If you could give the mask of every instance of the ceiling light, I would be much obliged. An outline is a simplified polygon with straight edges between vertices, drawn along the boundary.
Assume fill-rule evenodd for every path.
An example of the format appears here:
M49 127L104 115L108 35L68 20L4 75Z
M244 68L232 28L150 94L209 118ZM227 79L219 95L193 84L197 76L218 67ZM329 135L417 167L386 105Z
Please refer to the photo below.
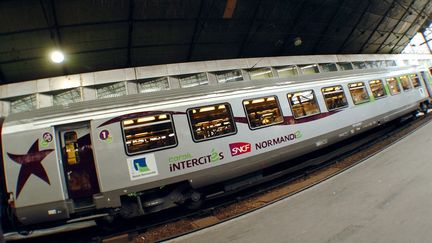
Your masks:
M57 63L62 63L64 60L64 54L60 51L56 50L52 52L51 51L50 57L52 62Z
M301 37L296 37L294 40L294 46L298 46L302 45L302 41Z

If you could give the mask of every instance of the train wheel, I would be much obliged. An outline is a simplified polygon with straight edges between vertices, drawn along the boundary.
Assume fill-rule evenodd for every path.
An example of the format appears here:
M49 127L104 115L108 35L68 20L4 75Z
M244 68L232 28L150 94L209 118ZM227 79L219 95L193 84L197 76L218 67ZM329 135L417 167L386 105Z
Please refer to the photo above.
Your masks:
M187 209L194 210L195 210L201 207L204 202L204 196L200 193L196 191L192 191L189 199L185 201L184 205Z

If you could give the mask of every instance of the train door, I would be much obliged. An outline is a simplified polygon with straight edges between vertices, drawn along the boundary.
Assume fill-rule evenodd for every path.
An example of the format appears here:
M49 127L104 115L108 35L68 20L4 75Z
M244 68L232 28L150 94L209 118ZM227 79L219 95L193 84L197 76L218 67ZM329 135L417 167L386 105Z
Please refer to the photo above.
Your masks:
M62 149L62 158L66 184L68 192L69 198L74 200L75 206L78 207L93 203L92 198L93 194L99 193L100 191L98 180L95 167L89 124L82 124L72 127L60 128L59 131Z

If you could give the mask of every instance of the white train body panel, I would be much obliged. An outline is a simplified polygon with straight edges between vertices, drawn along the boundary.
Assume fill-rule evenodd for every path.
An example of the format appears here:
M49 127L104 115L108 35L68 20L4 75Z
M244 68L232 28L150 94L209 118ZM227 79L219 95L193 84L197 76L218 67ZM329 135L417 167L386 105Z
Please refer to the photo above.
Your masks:
M88 126L99 191L93 198L96 209L121 207L120 196L160 187L182 181L188 181L195 189L249 173L306 153L354 135L417 109L419 103L428 98L425 83L421 80L421 87L403 91L398 95L392 95L360 105L354 105L347 84L355 82L363 82L419 72L418 68L412 67L400 70L394 68L369 73L365 72L339 72L335 74L313 75L308 82L300 82L308 76L297 77L289 80L283 79L242 82L216 87L203 87L191 88L186 91L176 90L154 95L142 94L124 98L94 101L56 111L37 111L38 117L28 117L24 114L8 117L3 125L2 134L4 166L7 186L12 206L20 223L29 224L59 219L67 219L74 211L66 185L66 176L63 167L61 135L70 128ZM177 146L170 148L130 156L126 154L121 121L131 117L137 117L150 112L172 114L177 140ZM186 112L190 108L221 103L230 103L237 130L236 134L194 143ZM253 130L249 128L243 104L244 99L277 96L285 123ZM321 110L321 114L299 122L294 119L287 98L287 93L313 89ZM349 107L333 112L328 111L320 88L342 84ZM23 165L26 161L25 157L18 164L11 155L26 155L34 153L41 157L31 160L30 172L23 172ZM143 172L135 172L132 162L144 157L150 170ZM244 144L233 151L229 144ZM46 177L39 166L36 160L40 160L40 165L46 173ZM366 85L369 95L371 95L370 86ZM232 152L242 153L235 156Z

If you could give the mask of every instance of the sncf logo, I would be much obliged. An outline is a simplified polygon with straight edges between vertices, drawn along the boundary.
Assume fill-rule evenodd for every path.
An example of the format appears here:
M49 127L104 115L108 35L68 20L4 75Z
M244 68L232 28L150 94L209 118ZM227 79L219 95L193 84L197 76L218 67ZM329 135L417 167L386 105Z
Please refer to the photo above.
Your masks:
M251 144L249 143L242 142L239 142L235 143L229 144L231 155L234 156L240 155L242 154L251 152Z

